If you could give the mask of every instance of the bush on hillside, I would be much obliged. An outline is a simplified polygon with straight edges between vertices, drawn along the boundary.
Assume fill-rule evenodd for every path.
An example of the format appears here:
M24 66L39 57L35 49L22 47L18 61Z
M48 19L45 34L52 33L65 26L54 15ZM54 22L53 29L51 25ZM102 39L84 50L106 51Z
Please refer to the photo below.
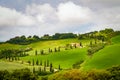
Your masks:
M96 44L90 45L88 51L88 55L91 55L100 50L104 48L105 45L101 43L102 44Z
M30 70L26 68L26 69L15 70L12 72L8 72L7 70L1 71L0 72L0 80L37 80L38 76L34 74L31 72L30 71Z

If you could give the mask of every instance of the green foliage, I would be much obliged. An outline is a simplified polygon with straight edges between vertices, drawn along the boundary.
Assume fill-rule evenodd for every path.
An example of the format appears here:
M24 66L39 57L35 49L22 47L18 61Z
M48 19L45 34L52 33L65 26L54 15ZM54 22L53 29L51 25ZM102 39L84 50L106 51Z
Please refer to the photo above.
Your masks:
M90 41L90 46L88 50L88 55L92 55L96 52L104 48L104 44L101 43L97 44L92 44Z
M26 69L15 70L11 73L6 70L4 71L0 71L0 80L37 80L38 76L36 75L31 72L30 71L30 70L26 68Z
M63 39L72 38L76 38L78 36L76 34L70 33L57 33L51 37L54 39Z
M48 77L48 80L120 80L120 66L115 66L117 67L112 67L106 70L93 70L85 71L81 71L77 69L74 69L61 72L53 74L53 75Z
M120 80L120 65L116 66L114 66L110 68L107 69L107 72L108 70L111 74L111 76L112 80Z
M14 49L3 49L5 50L1 50L0 53L0 58L7 58L5 59L9 58L9 61L11 56L13 61L15 59L12 57L20 57L27 56L29 55L24 53L26 52L24 50Z
M85 61L79 61L75 63L71 66L75 69L79 69L80 68L80 64L81 64Z

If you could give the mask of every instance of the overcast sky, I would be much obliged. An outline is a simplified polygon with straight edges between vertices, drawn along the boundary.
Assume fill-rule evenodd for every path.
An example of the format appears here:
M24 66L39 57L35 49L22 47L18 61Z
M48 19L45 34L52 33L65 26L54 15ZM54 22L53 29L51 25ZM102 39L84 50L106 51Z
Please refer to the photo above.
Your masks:
M32 35L36 35L41 36L44 34L53 34L57 32L66 32L83 33L96 30L100 30L106 28L112 28L116 30L120 30L120 0L0 0L0 41L4 41L16 36L25 35L27 36Z

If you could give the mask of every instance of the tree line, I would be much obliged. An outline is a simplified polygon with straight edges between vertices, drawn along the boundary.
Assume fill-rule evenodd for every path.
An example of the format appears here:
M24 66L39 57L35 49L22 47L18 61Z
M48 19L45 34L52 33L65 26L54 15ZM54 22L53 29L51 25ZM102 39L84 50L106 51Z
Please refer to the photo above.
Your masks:
M15 60L19 60L19 57L29 56L28 55L26 52L28 52L26 50L12 49L3 49L5 50L1 50L0 53L0 60L2 58L6 58L4 59L11 61Z
M49 34L46 34L40 37L36 35L32 36L30 36L26 37L25 35L19 36L15 36L17 37L11 38L12 39L5 41L8 43L16 44L25 45L35 42L40 41L51 40L66 39L71 38L86 39L95 39L102 40L103 41L108 40L112 37L120 34L120 31L115 31L112 29L104 29L106 30L95 31L82 34L67 33L55 33L55 34L50 36Z

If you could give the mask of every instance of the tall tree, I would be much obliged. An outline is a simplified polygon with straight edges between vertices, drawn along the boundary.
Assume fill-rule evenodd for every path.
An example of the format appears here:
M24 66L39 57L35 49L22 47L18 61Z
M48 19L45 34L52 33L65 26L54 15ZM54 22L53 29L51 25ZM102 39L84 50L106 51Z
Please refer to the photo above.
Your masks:
M33 63L32 63L34 67L34 58L33 60Z
M35 55L37 55L37 50L35 50Z
M53 72L53 67L51 62L50 65L50 72Z
M36 61L36 65L39 65L39 61L37 59Z

